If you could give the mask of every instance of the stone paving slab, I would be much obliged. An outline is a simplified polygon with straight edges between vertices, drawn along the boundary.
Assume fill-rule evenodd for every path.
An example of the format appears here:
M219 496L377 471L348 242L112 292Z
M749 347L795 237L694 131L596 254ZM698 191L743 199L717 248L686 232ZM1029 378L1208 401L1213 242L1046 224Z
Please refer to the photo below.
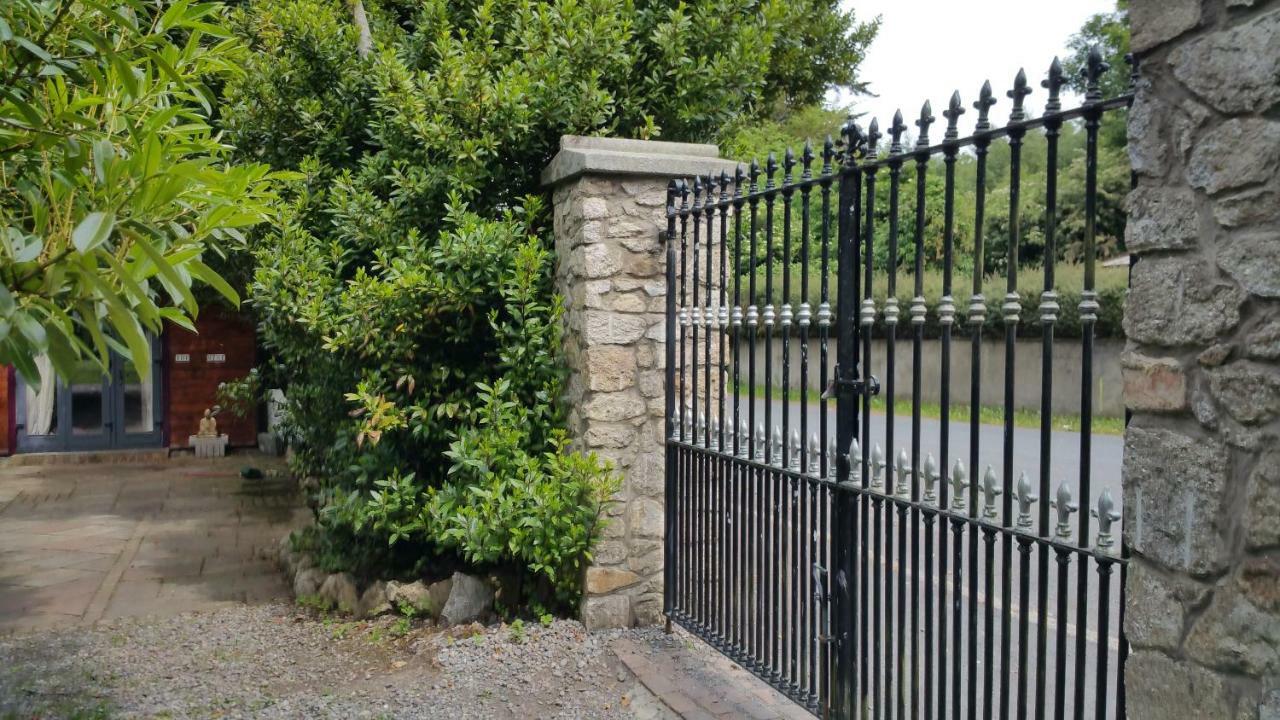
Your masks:
M288 589L274 563L274 550L280 538L306 522L309 515L294 484L282 479L244 480L239 475L240 467L281 468L279 459L256 455L237 455L226 458L84 464L0 465L0 632L94 623L106 619L135 616L167 616L197 609L210 609L236 603L259 603L288 598Z
M691 634L677 628L666 642L646 643L627 638L618 639L613 645L614 652L623 663L654 696L684 720L725 720L743 718L753 720L813 720L814 716Z

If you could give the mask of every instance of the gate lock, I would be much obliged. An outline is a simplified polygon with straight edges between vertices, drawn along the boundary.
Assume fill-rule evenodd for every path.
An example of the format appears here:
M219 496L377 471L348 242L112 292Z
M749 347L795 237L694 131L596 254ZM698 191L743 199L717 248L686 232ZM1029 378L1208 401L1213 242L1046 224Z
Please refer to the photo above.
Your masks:
M859 379L846 379L842 377L838 362L834 368L833 376L828 386L821 395L822 400L834 398L838 391L845 389L851 390L856 395L864 394L868 396L878 396L881 388L878 378L873 375L869 375L866 381Z

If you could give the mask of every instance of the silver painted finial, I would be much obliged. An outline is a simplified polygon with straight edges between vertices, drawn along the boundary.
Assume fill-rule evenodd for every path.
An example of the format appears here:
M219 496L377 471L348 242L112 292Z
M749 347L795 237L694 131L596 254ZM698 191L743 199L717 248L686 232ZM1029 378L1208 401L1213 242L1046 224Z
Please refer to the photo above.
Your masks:
M1019 505L1019 511L1017 521L1017 528L1026 530L1032 527L1031 507L1039 499L1033 492L1031 483L1025 471L1021 471L1017 483L1017 498Z
M937 462L931 452L926 457L923 468L924 490L924 500L929 503L936 503L937 499L936 488L939 477Z
M1112 525L1121 519L1121 514L1116 510L1114 500L1108 487L1104 488L1099 496L1096 509L1092 511L1093 515L1098 518L1099 526L1096 545L1099 550L1110 551L1115 543L1112 533Z
M993 467L988 464L984 472L983 483L984 506L983 513L983 517L989 520L994 520L998 518L998 514L996 504L997 497L1002 494L1002 490L999 486Z
M969 486L967 471L961 459L957 458L953 466L951 477L951 482L953 490L951 501L954 509L962 511L966 509L966 500L964 492Z
M1071 487L1066 483L1061 483L1058 488L1055 499L1051 505L1056 508L1058 519L1056 530L1057 537L1068 540L1071 536L1070 515L1079 509L1078 504L1074 501Z

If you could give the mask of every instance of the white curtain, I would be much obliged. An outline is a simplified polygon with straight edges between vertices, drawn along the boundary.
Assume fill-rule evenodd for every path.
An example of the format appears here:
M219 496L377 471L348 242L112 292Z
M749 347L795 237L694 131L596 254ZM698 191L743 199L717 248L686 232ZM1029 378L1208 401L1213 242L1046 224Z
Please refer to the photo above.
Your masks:
M151 432L154 428L154 411L153 390L157 374L150 352L148 353L147 362L150 367L151 372L148 378L144 380L139 372L141 415L138 430L140 432Z
M35 362L40 372L40 378L25 378L26 429L27 435L46 435L51 433L56 395L56 378L51 361L47 355L41 355L35 358Z

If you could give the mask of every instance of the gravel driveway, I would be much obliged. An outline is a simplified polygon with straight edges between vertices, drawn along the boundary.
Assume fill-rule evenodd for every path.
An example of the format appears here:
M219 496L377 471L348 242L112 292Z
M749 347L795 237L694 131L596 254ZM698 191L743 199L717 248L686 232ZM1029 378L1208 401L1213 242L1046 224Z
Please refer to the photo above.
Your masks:
M588 633L574 620L527 626L522 637L508 626L456 628L446 631L417 625L401 636L393 618L358 623L323 617L283 604L245 605L160 619L125 619L89 628L57 628L0 638L0 718L373 718L661 718L669 715L624 669L610 648L622 636L649 644L664 643L661 628Z

